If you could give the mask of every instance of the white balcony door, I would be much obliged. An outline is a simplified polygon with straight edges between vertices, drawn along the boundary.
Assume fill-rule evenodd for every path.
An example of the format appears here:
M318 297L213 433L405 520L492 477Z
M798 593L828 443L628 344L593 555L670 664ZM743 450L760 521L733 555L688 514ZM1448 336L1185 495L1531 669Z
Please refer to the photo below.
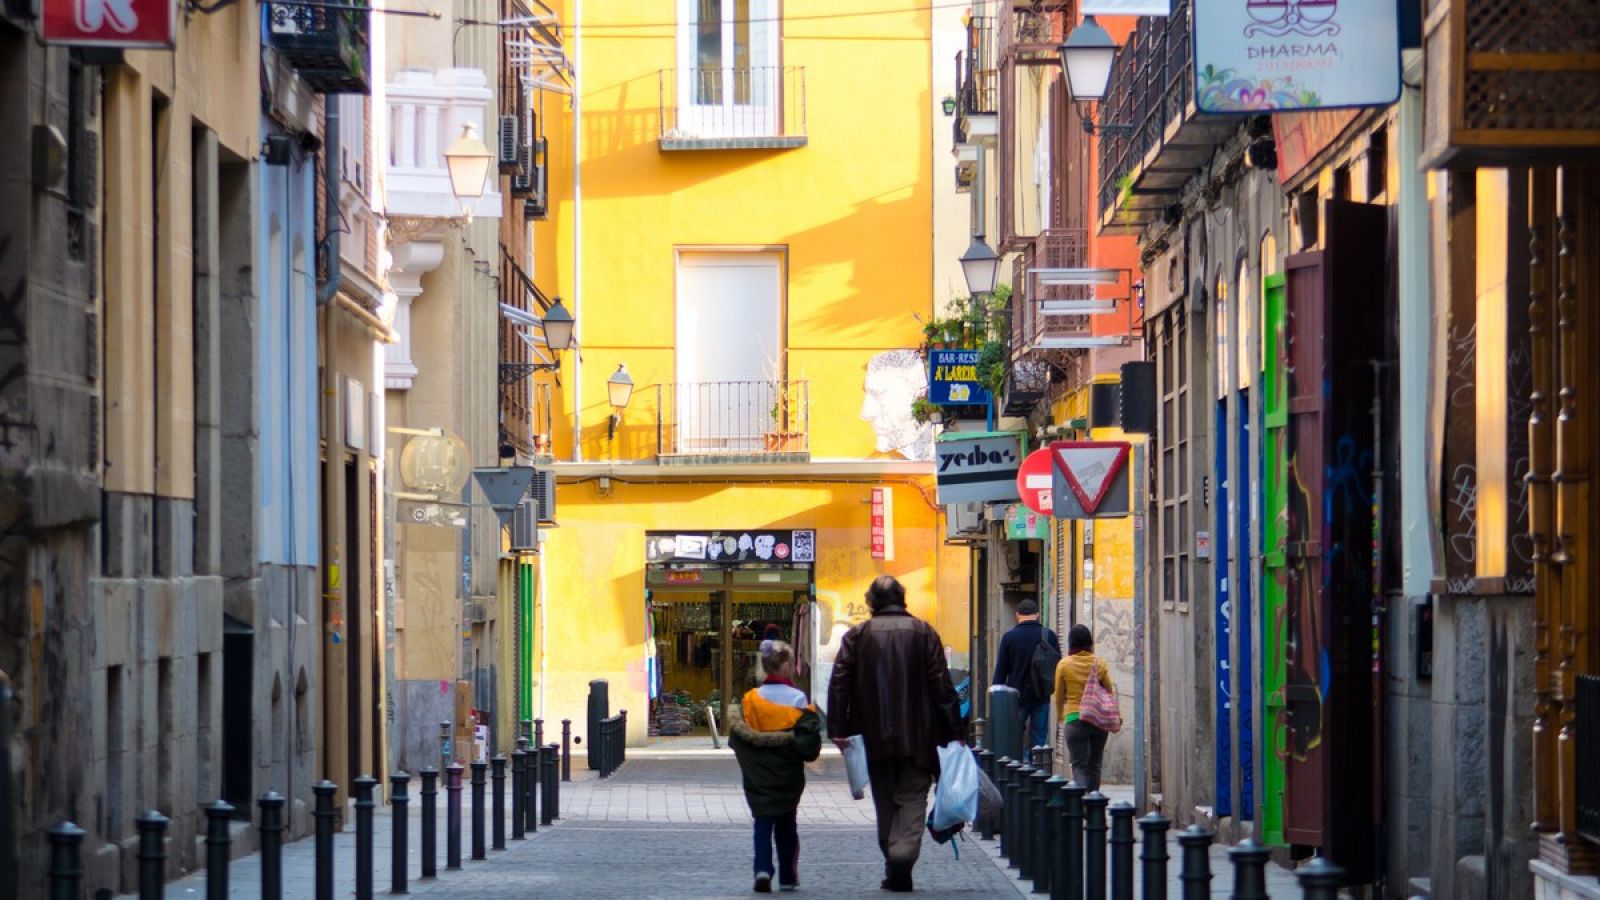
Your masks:
M680 453L743 452L762 450L764 432L774 430L772 411L783 391L782 290L782 260L780 254L759 252L679 252L677 275L676 347L677 388L676 445Z
M679 30L678 127L686 136L714 138L774 136L778 131L781 95L778 41L777 0L679 0Z

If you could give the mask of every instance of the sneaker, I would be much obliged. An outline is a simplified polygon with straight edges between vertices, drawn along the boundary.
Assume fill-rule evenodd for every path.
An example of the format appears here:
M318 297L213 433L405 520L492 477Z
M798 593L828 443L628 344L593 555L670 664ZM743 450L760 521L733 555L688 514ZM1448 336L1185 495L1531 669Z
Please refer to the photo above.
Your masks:
M783 884L779 885L782 892L793 892L799 889L799 882Z
M772 893L772 874L763 872L756 874L753 888L756 893Z

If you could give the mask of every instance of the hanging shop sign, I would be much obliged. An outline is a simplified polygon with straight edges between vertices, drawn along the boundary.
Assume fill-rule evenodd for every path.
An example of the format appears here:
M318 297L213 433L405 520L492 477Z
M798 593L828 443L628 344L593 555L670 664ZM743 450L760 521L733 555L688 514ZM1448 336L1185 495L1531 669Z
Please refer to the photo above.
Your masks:
M172 0L42 0L41 37L45 43L116 48L171 48L175 42L176 3Z
M1021 461L1021 436L1013 433L941 437L935 446L938 504L1006 502L1019 500L1015 476Z
M991 392L981 384L978 377L979 350L961 349L929 350L929 384L928 401L936 405L983 405L992 401Z
M1171 0L1083 0L1079 5L1079 11L1085 15L1138 15L1167 17L1170 13Z
M874 559L889 561L894 560L893 519L893 495L890 487L876 487L871 489L871 554Z
M734 565L745 563L785 564L789 563L810 564L815 561L815 530L772 530L756 529L745 531L654 531L646 533L646 556L649 563L689 562Z
M1063 441L1049 444L1055 468L1052 495L1054 517L1069 519L1084 519L1102 517L1121 517L1129 514L1131 501L1127 460L1131 445L1125 442Z
M1195 0L1192 13L1196 102L1199 111L1218 113L1252 113L1393 105L1400 97L1399 5L1390 0Z

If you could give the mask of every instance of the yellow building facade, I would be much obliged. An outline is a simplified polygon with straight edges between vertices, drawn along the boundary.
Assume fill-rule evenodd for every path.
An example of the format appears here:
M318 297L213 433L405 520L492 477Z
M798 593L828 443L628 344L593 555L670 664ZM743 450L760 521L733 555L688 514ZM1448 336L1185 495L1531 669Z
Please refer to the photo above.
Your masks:
M706 700L743 691L760 637L776 634L796 644L807 667L800 687L822 695L839 635L867 615L862 593L875 575L891 573L906 583L912 611L938 626L956 668L966 665L968 568L964 551L948 548L935 496L931 428L912 423L909 404L925 385L925 364L915 350L933 305L931 16L889 1L807 4L803 15L773 0L566 6L576 87L573 105L550 130L552 144L567 149L551 167L552 215L534 235L540 281L558 283L577 320L579 352L563 355L553 419L558 526L545 531L538 563L531 687L534 712L548 723L570 717L581 734L590 680L607 680L611 711L629 710L629 742L645 741L650 709L682 703L701 732ZM612 387L622 365L633 386L625 407L613 407Z

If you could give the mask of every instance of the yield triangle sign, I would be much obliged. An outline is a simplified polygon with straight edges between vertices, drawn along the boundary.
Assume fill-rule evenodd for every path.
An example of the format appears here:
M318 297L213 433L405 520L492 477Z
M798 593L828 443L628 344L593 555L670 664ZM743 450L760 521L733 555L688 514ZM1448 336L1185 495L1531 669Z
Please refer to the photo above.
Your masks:
M506 468L481 468L473 471L477 483L503 524L509 524L512 512L527 493L533 479L533 467L519 466Z
M1062 442L1052 445L1055 455L1055 464L1086 514L1094 515L1127 460L1130 444L1123 442Z

